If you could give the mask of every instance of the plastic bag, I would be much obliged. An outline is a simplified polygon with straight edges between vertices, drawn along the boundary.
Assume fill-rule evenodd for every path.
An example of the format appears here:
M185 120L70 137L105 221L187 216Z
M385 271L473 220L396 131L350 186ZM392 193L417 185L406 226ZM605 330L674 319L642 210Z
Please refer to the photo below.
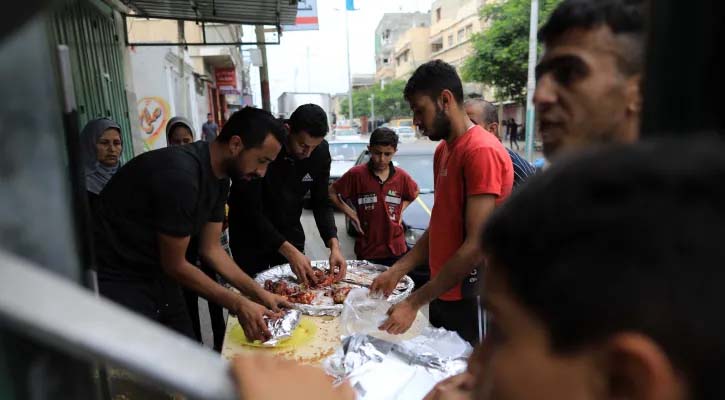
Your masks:
M350 291L344 303L343 310L341 316L341 327L343 336L349 336L355 334L363 334L378 333L379 327L387 318L387 312L391 305L385 298L371 298L368 288L355 288Z

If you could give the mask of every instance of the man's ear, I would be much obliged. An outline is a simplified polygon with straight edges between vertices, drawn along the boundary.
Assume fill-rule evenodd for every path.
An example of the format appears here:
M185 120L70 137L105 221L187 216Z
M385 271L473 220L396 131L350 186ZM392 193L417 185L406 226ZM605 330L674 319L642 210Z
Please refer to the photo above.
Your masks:
M642 101L643 103L641 86L642 84L642 79L641 75L635 75L627 80L625 92L627 109L628 113L637 114L641 113L642 109Z
M499 133L499 124L496 122L494 122L490 124L489 123L488 128L489 132L491 132L495 136L500 138Z
M455 103L454 97L451 91L447 89L443 89L439 97L441 104L441 108L445 111L449 111L453 103Z
M234 157L238 156L244 149L244 147L241 138L237 135L232 135L229 140L228 145L228 147Z
M604 375L606 387L606 398L611 399L648 400L686 400L687 396L687 386L682 375L678 373L665 352L654 340L647 336L637 333L623 333L612 337L603 347L601 371Z

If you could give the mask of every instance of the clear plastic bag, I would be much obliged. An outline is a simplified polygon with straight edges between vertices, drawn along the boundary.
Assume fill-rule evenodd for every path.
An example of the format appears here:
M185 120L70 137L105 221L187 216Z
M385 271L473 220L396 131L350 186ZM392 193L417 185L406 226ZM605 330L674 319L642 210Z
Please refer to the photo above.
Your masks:
M381 297L371 297L368 288L355 288L350 291L344 303L343 310L341 316L341 327L343 336L347 336L355 334L370 334L379 332L379 327L387 318L387 312L391 305L388 301Z

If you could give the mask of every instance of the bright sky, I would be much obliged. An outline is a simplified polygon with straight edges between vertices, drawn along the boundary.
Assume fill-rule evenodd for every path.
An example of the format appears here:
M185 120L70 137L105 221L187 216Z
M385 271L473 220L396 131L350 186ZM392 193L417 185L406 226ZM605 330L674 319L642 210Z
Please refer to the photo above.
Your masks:
M321 92L334 94L348 91L345 37L345 0L317 0L319 23L319 31L284 32L279 45L267 46L272 109L276 111L277 97L284 92ZM375 73L375 30L384 13L391 12L428 12L433 0L355 0L356 11L348 12L350 31L350 57L352 74L364 73L371 74ZM253 67L251 76L255 104L261 105L257 68Z

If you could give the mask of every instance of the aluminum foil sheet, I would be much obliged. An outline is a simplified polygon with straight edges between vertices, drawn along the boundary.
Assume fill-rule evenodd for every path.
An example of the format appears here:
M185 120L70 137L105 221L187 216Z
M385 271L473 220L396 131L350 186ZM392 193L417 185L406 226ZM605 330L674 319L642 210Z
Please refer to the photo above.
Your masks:
M264 318L268 328L272 336L270 339L263 343L264 346L274 347L281 341L290 338L293 332L298 326L300 324L302 313L298 310L292 309L290 310L286 310L281 318L274 319L266 316Z
M374 279L381 273L385 271L388 267L359 260L348 260L346 278L334 286L369 287ZM318 299L312 304L294 304L303 314L315 316L327 315L332 316L337 316L341 314L343 308L343 304L334 304L330 297L318 295ZM289 264L283 264L269 269L258 274L254 279L262 286L266 280L276 281L285 280L296 285L296 278ZM396 303L408 297L414 288L413 280L408 276L404 276L388 299L392 303ZM329 269L329 263L326 259L319 261L312 261L312 267L326 270ZM319 290L320 294L325 290Z
M358 334L344 338L341 346L336 353L322 363L327 373L335 377L336 382L348 381L356 391L360 400L374 399L378 400L389 399L421 399L438 382L448 377L464 372L467 367L467 360L472 350L471 346L455 333L443 329L427 328L415 338L397 343L391 343L365 335Z

